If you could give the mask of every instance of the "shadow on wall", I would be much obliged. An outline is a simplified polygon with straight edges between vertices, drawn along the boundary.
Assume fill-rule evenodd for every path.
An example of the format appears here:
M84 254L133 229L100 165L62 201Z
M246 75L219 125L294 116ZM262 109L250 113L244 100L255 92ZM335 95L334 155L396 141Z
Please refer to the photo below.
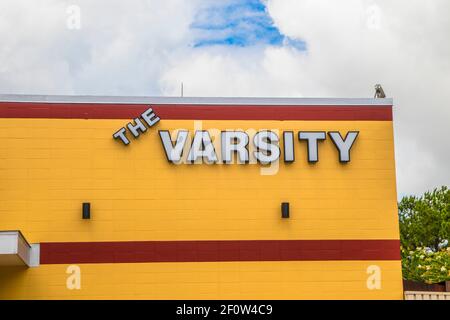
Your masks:
M26 286L27 278L27 273L29 270L29 268L25 266L2 266L0 269L0 300L13 299L19 299L25 295Z

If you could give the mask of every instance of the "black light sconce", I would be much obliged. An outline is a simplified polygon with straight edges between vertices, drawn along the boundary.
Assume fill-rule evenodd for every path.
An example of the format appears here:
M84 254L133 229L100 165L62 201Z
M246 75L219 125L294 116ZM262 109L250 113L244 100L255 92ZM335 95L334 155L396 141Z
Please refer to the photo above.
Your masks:
M284 218L289 218L290 214L289 213L289 204L288 202L284 202L282 203L281 204L281 217Z
M90 219L90 203L88 202L82 204L82 219Z

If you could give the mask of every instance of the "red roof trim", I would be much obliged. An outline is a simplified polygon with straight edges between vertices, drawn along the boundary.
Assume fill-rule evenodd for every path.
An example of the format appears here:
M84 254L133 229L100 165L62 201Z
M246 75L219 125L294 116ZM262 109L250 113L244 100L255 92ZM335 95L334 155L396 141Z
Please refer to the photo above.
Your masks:
M329 105L297 105L203 105L181 104L122 104L88 103L53 103L31 102L0 102L0 118L38 118L61 119L131 119L137 117L151 106L157 115L162 119L193 120L356 120L379 121L392 121L392 106L388 105L373 106L373 105L350 106L340 105L333 106Z

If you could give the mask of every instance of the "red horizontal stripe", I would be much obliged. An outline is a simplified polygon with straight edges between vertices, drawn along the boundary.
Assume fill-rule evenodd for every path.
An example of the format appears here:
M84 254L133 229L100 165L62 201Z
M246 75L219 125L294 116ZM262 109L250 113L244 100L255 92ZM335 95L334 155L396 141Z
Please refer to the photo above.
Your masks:
M400 240L232 240L230 241L153 241L109 242L95 242L41 243L40 248L40 264L98 263L128 263L161 262L197 262L242 261L315 261L338 260L400 260Z
M152 105L153 109L161 119L213 120L367 120L392 121L392 106L310 106L302 105L298 106L274 105L270 106L242 105ZM148 109L150 105L144 104L116 104L82 103L43 103L11 102L0 102L0 118L49 118L72 119L131 119L137 117L143 112Z

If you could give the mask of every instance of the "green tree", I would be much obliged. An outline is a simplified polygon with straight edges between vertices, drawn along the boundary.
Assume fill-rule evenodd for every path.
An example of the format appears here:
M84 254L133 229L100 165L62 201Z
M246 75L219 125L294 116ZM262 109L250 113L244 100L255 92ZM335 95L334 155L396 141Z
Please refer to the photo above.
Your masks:
M449 245L450 235L450 190L444 186L431 192L426 192L423 196L419 197L412 196L404 197L399 204L400 235L401 241L402 270L404 279L430 283L436 283L450 280L450 249Z
M400 237L402 247L407 250L414 250L418 247L427 247L436 252L440 249L440 244L446 241L450 241L450 191L445 185L439 189L435 189L431 192L426 192L422 197L410 196L404 197L399 204Z

